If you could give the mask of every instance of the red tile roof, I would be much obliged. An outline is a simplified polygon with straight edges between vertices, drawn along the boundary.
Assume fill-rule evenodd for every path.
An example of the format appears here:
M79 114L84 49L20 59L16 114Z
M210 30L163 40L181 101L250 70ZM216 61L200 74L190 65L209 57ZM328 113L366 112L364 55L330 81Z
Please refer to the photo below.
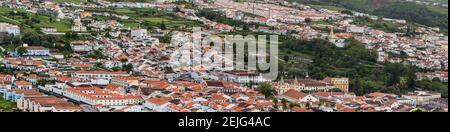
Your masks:
M16 81L15 83L16 85L25 86L31 85L32 84L26 81Z
M315 112L309 109L301 108L296 106L291 109L291 110L295 112Z
M306 94L293 89L291 89L289 90L283 94L283 96L288 97L292 99L298 100L305 97L306 96L308 95Z
M159 105L163 105L169 102L168 101L168 100L160 98L152 98L148 99L148 101L154 104Z

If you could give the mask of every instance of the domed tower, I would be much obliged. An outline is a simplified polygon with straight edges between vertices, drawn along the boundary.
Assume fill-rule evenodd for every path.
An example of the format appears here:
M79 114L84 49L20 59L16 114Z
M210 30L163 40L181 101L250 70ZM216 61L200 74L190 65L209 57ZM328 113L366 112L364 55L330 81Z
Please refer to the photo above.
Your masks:
M329 27L330 29L329 39L335 39L336 37L334 33L334 27L332 26Z

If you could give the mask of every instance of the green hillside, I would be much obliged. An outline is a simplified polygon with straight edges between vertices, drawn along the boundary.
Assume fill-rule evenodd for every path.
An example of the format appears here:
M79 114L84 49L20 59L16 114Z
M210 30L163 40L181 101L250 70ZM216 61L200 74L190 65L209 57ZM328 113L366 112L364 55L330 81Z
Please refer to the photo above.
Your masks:
M293 2L297 2L306 4L321 5L334 6L348 9L380 16L386 17L388 18L403 19L425 25L435 27L439 27L447 33L448 27L448 13L443 13L446 11L441 9L437 9L432 6L420 5L415 3L409 2L401 2L397 0L287 0Z
M424 25L436 27L440 27L442 29L448 29L448 14L447 16L443 14L435 12L431 10L425 6L412 3L408 2L404 2L400 3L397 3L378 9L373 12L376 15L383 16L391 18L395 18L404 19L409 21L413 21Z

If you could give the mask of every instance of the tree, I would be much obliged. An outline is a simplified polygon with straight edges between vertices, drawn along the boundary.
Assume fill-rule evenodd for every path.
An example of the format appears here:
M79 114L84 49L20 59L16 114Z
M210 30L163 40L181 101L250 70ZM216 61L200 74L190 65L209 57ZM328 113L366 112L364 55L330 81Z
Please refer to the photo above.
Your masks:
M330 92L342 92L341 89L337 88L333 88L328 91Z
M297 103L291 102L289 107L292 109L294 107L299 107L301 106Z
M55 82L53 81L49 81L44 79L40 79L37 81L37 85L43 86L47 84L52 84Z
M66 43L65 45L64 43L64 46L62 50L63 51L65 51L72 52L73 50L70 44Z
M103 53L99 50L95 50L94 53L95 57L96 55L98 59L99 58L103 57Z
M79 39L79 35L77 33L73 32L67 32L64 36L65 38L70 39Z
M111 70L115 72L120 70L120 68L118 67L112 67Z
M441 80L437 77L436 77L431 80L434 82L441 82Z
M321 72L316 72L318 73L314 73L311 77L315 79L321 80L324 79L327 75L325 73Z
M243 30L246 31L250 30L248 25L247 24L243 24Z
M283 98L281 102L282 102L283 106L284 111L285 110L288 109L287 103L289 102L287 100Z
M112 37L109 32L106 32L105 37L110 38Z
M321 99L319 101L319 105L321 106L325 106L326 104L325 100Z
M311 18L305 18L305 23L309 24L313 21L312 20Z
M272 100L274 104L277 104L278 103L278 99L277 98L273 98Z
M274 104L273 106L276 110L277 109L279 108L278 103L278 99L277 98L273 98L273 100L272 100Z
M65 59L70 58L72 57L71 53L67 51L63 51L64 58L67 58Z
M373 62L377 62L376 61L378 57L378 53L374 50L372 50L365 48L364 44L363 44L354 38L350 38L346 40L348 42L348 46L346 47L349 55L354 57L352 57L352 58L364 60Z
M21 56L28 52L26 48L27 47L22 47L24 46L20 47L17 49L17 53Z
M98 63L95 64L95 67L100 68L104 67L103 66L103 63L98 62Z
M162 30L166 30L167 29L165 24L163 20L160 25L160 29Z
M400 84L400 78L402 74L403 65L402 65L398 63L393 63L395 64L388 64L385 68L387 74L388 72L389 76L389 77L386 83L388 87L389 86L392 86L398 84Z
M123 64L124 63L128 62L128 59L127 58L123 58L120 60Z
M168 34L166 35L161 38L160 37L160 42L163 43L171 43L171 37L172 39L171 35Z
M127 72L132 71L133 67L133 64L131 63L126 64L128 65L124 65L122 69L124 70L122 71L129 71Z
M40 45L42 40L43 39L41 35L33 32L28 32L30 33L25 33L23 37L22 36L22 41L25 43L32 45Z
M438 92L442 94L442 97L447 98L448 96L448 83L444 83L439 81L434 81L426 79L422 80L420 80L415 83L417 83L417 87L425 90L429 90Z
M362 83L361 79L357 78L353 80L352 81L350 88L352 88L356 95L361 95L365 94L365 90Z
M266 98L272 97L275 93L275 90L273 90L271 85L267 83L264 83L260 84L257 88L257 90L263 94L263 96L264 94Z
M420 109L417 109L412 111L412 112L421 113L419 112L424 112L424 111Z
M287 62L289 62L289 56L285 55L284 57L284 61Z
M99 50L95 50L92 52L95 52L87 55L86 56L86 57L91 58L104 58L105 57L101 51Z
M407 84L406 84L409 89L415 89L413 88L417 85L416 83L417 79L416 72L417 71L415 67L413 66L408 66L407 73Z

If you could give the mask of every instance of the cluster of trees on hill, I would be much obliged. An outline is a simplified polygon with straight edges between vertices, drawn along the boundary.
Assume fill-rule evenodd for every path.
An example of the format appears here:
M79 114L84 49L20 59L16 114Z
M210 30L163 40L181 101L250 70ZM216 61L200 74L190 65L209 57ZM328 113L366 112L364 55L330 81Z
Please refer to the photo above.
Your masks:
M27 44L30 46L41 46L55 50L59 51L65 54L69 53L73 50L72 49L70 45L70 42L76 40L85 39L87 39L73 32L68 32L63 36L48 35L37 32L27 32L20 36L12 37L14 36L8 36L3 38L4 40L0 44L0 46L4 47L6 51L9 51L17 49L18 49L20 53L20 49L22 45L23 44ZM6 55L6 52L1 54ZM21 51L24 52L22 49Z
M415 22L428 26L439 27L444 30L448 30L448 16L434 12L428 9L428 7L409 2L403 2L401 3L397 3L378 9L374 11L374 14L377 15L386 17L391 18L397 18Z
M310 76L315 79L322 79L327 76L338 77L350 77L350 90L354 92L358 95L362 95L367 93L379 91L399 94L414 90L417 88L428 88L429 90L440 91L444 91L444 96L447 96L444 88L442 84L434 84L431 82L424 82L418 81L415 74L419 69L413 66L399 63L385 64L380 64L376 62L378 55L375 50L367 49L363 44L353 38L347 40L348 45L343 48L338 48L333 44L325 40L317 39L311 41L295 40L296 39L288 40L282 44L281 49L288 49L305 54L310 55L314 57L314 61L308 68Z

